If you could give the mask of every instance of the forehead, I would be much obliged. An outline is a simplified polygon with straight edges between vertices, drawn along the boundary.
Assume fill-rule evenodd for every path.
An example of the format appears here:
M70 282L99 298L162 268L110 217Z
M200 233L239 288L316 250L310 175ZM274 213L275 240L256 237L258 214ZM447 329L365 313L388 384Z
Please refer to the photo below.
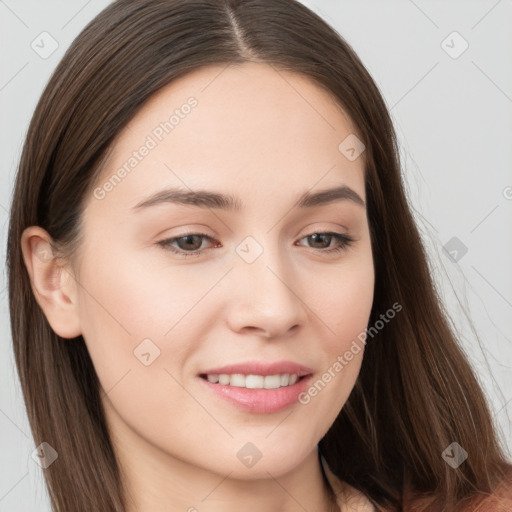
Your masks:
M340 149L340 143L358 132L351 120L330 94L301 74L280 70L266 63L244 63L240 65L216 65L198 69L175 80L152 96L119 135L97 183L101 187L110 180L112 184L105 199L109 202L115 198L131 208L144 196L163 186L179 186L188 189L222 188L235 185L241 194L254 201L268 199L270 192L275 194L291 192L296 195L314 187L317 182L321 188L342 183L354 188L364 199L364 154L351 162Z

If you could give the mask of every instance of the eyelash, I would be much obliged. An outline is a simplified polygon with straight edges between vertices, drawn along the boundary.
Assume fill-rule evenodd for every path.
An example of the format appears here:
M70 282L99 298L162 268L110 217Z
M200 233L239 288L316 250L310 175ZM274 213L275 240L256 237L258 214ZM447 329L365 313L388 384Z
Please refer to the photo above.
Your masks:
M198 236L213 240L210 236L204 233L195 232L187 233L180 236L167 239L157 242L157 244L167 250L184 257L199 256L205 249L201 249L193 251L185 251L177 249L171 245L171 243L183 238L190 236ZM308 238L314 235L331 235L340 242L340 245L336 247L328 249L319 249L311 248L322 253L332 254L342 252L352 245L355 240L349 236L333 232L323 231L325 232L315 232L299 239Z

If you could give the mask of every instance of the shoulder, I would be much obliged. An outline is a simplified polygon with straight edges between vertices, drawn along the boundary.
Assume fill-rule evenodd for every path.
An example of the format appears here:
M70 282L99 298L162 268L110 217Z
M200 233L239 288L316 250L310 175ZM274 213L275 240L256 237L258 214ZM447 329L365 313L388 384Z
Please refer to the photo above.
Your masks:
M481 496L481 495L474 498L468 503L467 510L473 512L512 512L512 472L505 478L504 478L491 495Z
M364 494L353 487L342 481L335 475L329 467L324 457L320 455L320 460L329 483L336 497L336 501L342 512L376 512L377 510L370 500Z
M370 501L366 495L341 480L332 472L323 456L320 456L320 460L329 483L335 494L337 503L342 512L378 512L377 507ZM464 512L512 512L512 470L502 480L491 495L484 495L480 494L467 499L465 505L461 504L460 510ZM420 505L419 509L428 510L428 505L426 500L427 509L423 508L420 504L422 500L414 501L414 506Z
M512 472L504 477L491 494L487 493L473 493L457 503L456 510L459 512L512 512ZM438 500L430 501L433 499L426 496L424 498L414 496L409 498L414 510L427 512L433 509L438 510L440 506Z

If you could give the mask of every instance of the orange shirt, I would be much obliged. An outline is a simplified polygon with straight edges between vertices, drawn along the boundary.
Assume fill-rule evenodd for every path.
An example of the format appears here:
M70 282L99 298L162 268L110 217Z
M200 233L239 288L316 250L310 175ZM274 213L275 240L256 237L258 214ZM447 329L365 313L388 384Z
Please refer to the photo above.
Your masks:
M339 479L332 471L329 467L324 457L319 453L320 461L330 485L336 496L336 500L341 512L355 511L360 512L378 512L377 508L370 499L365 494ZM467 512L512 512L512 474L509 479L505 479L498 487L492 495L488 496L478 496L467 500ZM428 507L418 502L411 510L419 510L428 511Z

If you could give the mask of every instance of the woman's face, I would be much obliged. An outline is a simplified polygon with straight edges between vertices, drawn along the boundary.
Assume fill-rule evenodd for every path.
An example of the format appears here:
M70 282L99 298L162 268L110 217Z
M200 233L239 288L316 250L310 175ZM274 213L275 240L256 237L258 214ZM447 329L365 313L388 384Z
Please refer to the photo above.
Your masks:
M374 274L366 207L363 154L354 142L355 127L324 91L299 75L274 70L270 65L253 63L235 67L214 66L193 72L167 86L152 98L120 135L85 207L83 229L84 235L77 266L76 315L102 387L106 417L115 443L134 460L172 461L235 478L246 479L279 476L301 463L330 427L351 392L360 368L364 350L353 351L350 362L344 356L368 323L373 298ZM241 369L224 369L225 374L242 374L214 384L218 367L249 364ZM287 388L287 378L264 376L301 373L310 374ZM246 386L282 386L278 389L242 388ZM316 196L319 192L335 189L339 192ZM228 196L234 205L218 198ZM347 246L343 236L354 240Z

